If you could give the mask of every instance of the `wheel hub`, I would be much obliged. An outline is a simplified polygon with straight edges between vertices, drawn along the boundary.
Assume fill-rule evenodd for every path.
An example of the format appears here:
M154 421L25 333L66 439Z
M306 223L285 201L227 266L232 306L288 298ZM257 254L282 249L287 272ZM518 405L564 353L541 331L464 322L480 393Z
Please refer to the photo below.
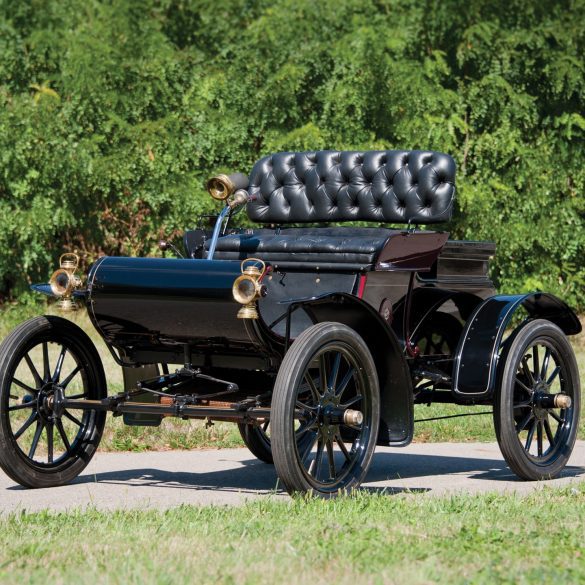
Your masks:
M47 421L51 421L54 419L55 401L55 386L51 383L47 383L41 389L37 397L37 411L42 420Z

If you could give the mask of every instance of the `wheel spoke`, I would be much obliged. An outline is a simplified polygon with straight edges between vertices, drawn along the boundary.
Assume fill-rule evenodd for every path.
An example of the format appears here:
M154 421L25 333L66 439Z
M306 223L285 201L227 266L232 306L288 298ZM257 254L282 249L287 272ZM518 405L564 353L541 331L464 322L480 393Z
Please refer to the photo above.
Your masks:
M82 368L82 366L81 365L77 365L74 369L63 381L60 385L63 390L65 390L67 386ZM69 397L72 398L74 397Z
M74 399L78 399L87 397L89 395L86 393L81 393L79 394L68 396L65 398L73 400Z
M349 383L352 379L355 373L355 367L350 367L336 390L335 395L339 398L343 394L347 387Z
M36 411L32 413L22 426L14 435L14 439L17 441L30 426L37 420L38 414Z
M52 379L53 382L56 383L58 382L65 357L67 350L66 346L62 346L61 352L60 352Z
M320 394L322 395L328 390L327 383L327 370L326 363L325 354L321 354L319 357L319 374L320 390Z
M561 369L561 367L560 366L556 366L551 375L546 382L548 386L550 386L559 373Z
M43 359L43 371L44 381L47 382L50 380L50 367L48 349L48 343L43 341L42 345Z
M29 459L33 459L40 439L44 428L44 424L41 420L37 420L37 426L29 452L28 457Z
M362 400L363 396L360 394L358 394L345 403L341 405L344 408L348 408L352 406L358 402Z
M311 418L310 420L306 422L298 428L295 432L295 436L297 440L307 432L315 427L316 420L315 418Z
M312 451L319 438L319 434L316 434L312 440L307 446L304 451L301 455L301 461L304 465L304 463L306 459Z
M526 451L529 451L531 446L534 434L537 424L537 420L534 420L534 421L528 433L528 435L526 439L525 448Z
M312 375L311 377L308 371L304 376L305 381L306 381L310 388L313 395L313 399L318 402L320 397L319 391L318 390L312 377Z
M24 354L24 358L35 380L35 384L36 384L39 391L42 386L42 380L28 353Z
M83 423L76 418L76 417L72 415L66 410L63 412L63 416L64 416L74 423L80 427L84 426L83 425Z
M270 420L269 420L262 424L261 429L265 434L267 430L270 423Z
M328 440L326 443L327 454L329 467L329 479L334 480L336 476L336 470L335 465L333 445L331 440Z
M522 360L522 370L528 381L529 385L534 386L535 382L533 374L530 369L527 363L527 360L528 356L525 356Z
M534 345L532 348L532 352L533 362L532 369L535 377L538 378L539 372L540 371L539 364L538 345Z
M342 439L339 435L336 435L335 439L340 449L344 455L347 461L350 461L351 459L350 455Z
M527 425L533 417L533 412L529 411L525 417L517 426L517 432L518 434L524 430L526 430L525 429Z
M54 453L54 425L51 421L47 425L47 446L48 452L47 456L49 465L53 463Z
M543 435L542 422L538 420L537 429L537 448L538 456L542 458L543 452Z
M303 410L311 411L315 411L317 408L317 406L312 406L302 402L301 401L297 399L296 402L296 408Z
M546 376L548 368L550 358L551 354L551 349L547 347L546 347L541 369L540 374L540 380L546 380Z
M329 382L329 386L334 392L337 384L337 377L338 377L341 360L341 353L337 352L333 362L332 369L330 375Z
M548 440L552 448L555 442L554 437L548 418L548 417L544 419L544 427L547 437Z
M37 390L25 384L19 380L13 377L12 382L14 383L21 388L28 392L32 394L38 394Z
M529 394L532 394L533 392L534 391L527 386L517 377L515 379L516 384L517 384L524 390Z
M16 405L8 408L8 412L9 412L26 409L28 408L32 408L36 406L36 401L32 400L32 401Z
M321 437L319 437L318 442L317 450L315 458L311 463L308 470L309 474L314 476L318 481L319 472L321 465L322 458L324 449L324 445L323 441Z
M513 405L513 409L516 410L516 409L530 407L532 402L530 398L529 400L523 401Z
M554 418L559 424L563 424L565 422L563 418L560 417L557 413L552 410L551 410L547 412L549 413L548 414Z
M56 420L55 424L66 449L67 452L69 453L71 450L70 444L64 428L61 420Z

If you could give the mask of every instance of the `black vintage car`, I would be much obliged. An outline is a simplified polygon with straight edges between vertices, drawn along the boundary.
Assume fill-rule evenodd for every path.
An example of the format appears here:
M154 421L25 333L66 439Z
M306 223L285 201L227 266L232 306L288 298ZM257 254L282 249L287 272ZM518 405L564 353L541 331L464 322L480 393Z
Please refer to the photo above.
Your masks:
M575 358L567 337L582 330L576 315L564 302L547 293L496 295L487 268L496 246L487 242L449 240L449 233L419 228L451 219L455 192L455 163L449 155L428 151L315 152L276 153L257 162L249 175L217 176L208 183L210 194L226 203L212 231L187 230L182 254L171 243L161 242L176 258L101 257L91 267L84 282L76 275L77 257L67 253L48 284L33 286L37 291L59 297L59 305L67 311L85 303L90 319L124 372L125 391L109 396L102 363L89 337L71 321L52 316L34 318L17 327L0 346L0 467L19 484L33 488L56 486L70 481L82 471L98 447L108 411L123 416L127 424L158 425L165 416L236 422L249 450L262 461L272 462L288 491L330 495L359 486L366 476L376 445L406 446L413 437L413 404L441 402L491 406L499 446L511 469L522 479L539 480L558 476L566 465L575 442L580 408L580 382ZM236 229L229 225L231 217L243 206L258 229ZM378 227L401 224L403 228Z

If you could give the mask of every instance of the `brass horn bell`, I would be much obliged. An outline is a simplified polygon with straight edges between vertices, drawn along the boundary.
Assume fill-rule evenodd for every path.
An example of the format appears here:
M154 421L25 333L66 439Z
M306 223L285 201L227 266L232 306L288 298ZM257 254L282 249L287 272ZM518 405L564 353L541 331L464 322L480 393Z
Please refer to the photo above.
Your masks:
M62 311L75 311L78 307L77 303L72 297L73 291L81 285L81 280L75 273L78 266L79 258L76 254L70 253L65 253L60 258L60 268L53 272L49 281L52 293L59 298L57 305Z
M235 184L230 177L224 174L219 175L211 178L207 181L206 187L212 198L221 201L225 200L234 192L236 187Z
M246 191L249 185L249 180L247 176L242 173L233 173L229 175L221 174L213 177L208 180L206 184L206 189L214 199L221 201L225 201L231 196L241 190ZM237 204L245 203L245 200Z

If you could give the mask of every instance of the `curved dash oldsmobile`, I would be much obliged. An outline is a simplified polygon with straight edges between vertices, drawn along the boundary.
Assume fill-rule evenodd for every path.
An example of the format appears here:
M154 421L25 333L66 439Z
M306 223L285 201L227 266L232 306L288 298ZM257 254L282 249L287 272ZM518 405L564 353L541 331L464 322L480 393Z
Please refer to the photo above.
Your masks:
M0 346L0 466L19 484L33 488L62 485L79 475L99 446L107 412L122 416L128 425L159 425L164 416L235 422L252 454L271 463L288 491L329 495L357 487L366 476L376 445L405 446L413 439L414 403L482 404L492 411L497 438L507 464L521 479L536 480L557 477L566 465L575 442L580 408L580 382L575 358L567 337L582 330L578 318L564 302L547 293L496 295L487 268L496 246L486 242L449 240L449 233L420 228L450 220L455 197L455 163L449 155L427 151L313 152L277 153L257 161L250 174L220 175L207 183L211 195L225 203L212 232L193 230L184 233L184 253L163 241L160 247L173 250L177 258L102 257L92 265L85 279L78 277L76 255L66 254L49 282L32 288L58 297L64 311L85 305L91 321L124 371L125 391L110 395L99 355L87 335L71 321L52 316L34 318L17 327ZM258 229L232 228L232 216L243 207ZM351 221L371 227L329 227Z

